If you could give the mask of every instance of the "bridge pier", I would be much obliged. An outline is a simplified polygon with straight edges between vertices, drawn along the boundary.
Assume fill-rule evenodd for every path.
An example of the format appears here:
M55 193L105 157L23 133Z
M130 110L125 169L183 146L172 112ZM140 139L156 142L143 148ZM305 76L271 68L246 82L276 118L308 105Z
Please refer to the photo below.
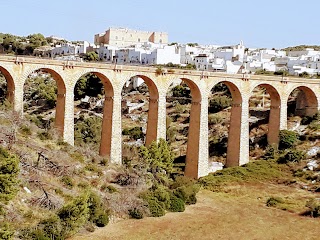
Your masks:
M188 139L187 147L186 162L185 175L192 178L198 178L204 176L208 174L208 156L209 158L208 149L208 99L203 97L201 101L193 101L191 106L190 119Z
M116 164L122 164L122 132L121 111L121 91L116 93L115 93L113 97L113 101L112 122L111 139L110 158L110 162ZM106 131L106 127L102 130ZM105 131L103 134L107 134Z
M149 104L148 115L147 124L147 128L145 144L146 146L150 145L153 141L157 141L158 136L158 123L161 118L158 113L159 113L158 108L159 110L159 99L157 98L152 98L150 94Z
M239 166L245 164L249 162L249 126L248 122L249 116L249 103L248 99L243 99L242 102L234 102L232 105L228 139L227 156L226 166L228 167Z

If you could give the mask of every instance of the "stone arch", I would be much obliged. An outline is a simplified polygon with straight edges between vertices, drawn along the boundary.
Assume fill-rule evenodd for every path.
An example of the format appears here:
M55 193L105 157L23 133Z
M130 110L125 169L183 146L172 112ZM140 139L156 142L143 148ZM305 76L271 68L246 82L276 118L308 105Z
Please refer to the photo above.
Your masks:
M299 89L300 91L297 97L296 102L295 114L301 116L312 116L318 112L319 104L319 100L316 93L309 86L303 85L297 85L293 87L288 91L287 102L288 102L290 95L295 89Z
M91 69L93 70L89 70L83 71L74 77L75 81L73 83L73 89L75 89L76 84L79 79L83 76L90 74L93 74L97 76L103 84L105 97L104 102L103 111L103 115L101 133L101 139L100 143L99 154L102 156L109 156L110 158L111 152L112 132L114 104L114 87L110 79L104 73Z
M226 165L227 167L236 166L240 166L240 157L242 150L241 141L244 141L244 139L241 139L241 134L243 130L242 127L242 117L243 111L246 111L246 109L243 109L243 97L239 87L234 83L230 81L222 80L220 81L216 81L210 85L209 92L216 85L220 83L225 84L228 88L231 94L232 98L232 103L228 136L227 154Z
M7 90L6 97L8 100L8 101L12 103L14 99L15 83L13 79L12 74L5 68L1 66L0 67L0 71L4 76L7 82Z
M149 102L148 113L147 124L146 135L145 144L146 146L150 145L153 141L157 141L158 135L158 126L159 118L158 120L159 102L159 93L157 84L151 77L146 75L147 74L141 74L137 73L139 74L132 74L123 78L121 84L120 82L121 90L121 92L125 84L125 82L135 77L141 78L145 83L148 87L149 95Z
M202 95L201 90L197 83L193 79L184 77L172 77L166 84L165 88L167 92L171 84L177 79L181 79L190 88L191 98L192 96L190 113L189 128L187 142L186 158L185 163L186 163L185 170L185 175L189 177L195 178L199 178L199 160L200 162L199 156L201 155L200 150L200 140L201 114Z
M84 71L78 72L74 77L73 75L73 80L74 80L72 84L73 88L74 89L77 82L80 78L91 73L92 74L96 75L100 80L102 83L104 87L105 95L107 97L113 97L114 95L114 86L110 79L112 79L104 73L96 70L97 69L87 69Z
M65 106L66 92L66 88L64 80L61 75L58 71L52 68L49 68L45 66L39 66L34 68L33 68L26 72L23 76L23 80L22 85L24 85L26 81L30 74L36 71L42 71L50 74L56 82L57 86L57 95L56 106L55 123L55 127L62 136L64 132L65 123L64 125L65 119Z
M280 126L281 116L280 118L281 111L280 106L281 108L281 99L280 95L278 91L275 87L268 83L258 83L253 86L250 92L250 98L252 95L252 93L256 87L261 87L265 88L267 92L270 96L271 103L270 108L268 124L268 132L267 136L268 144L273 144L278 145L279 141L279 136ZM250 99L249 97L248 102Z

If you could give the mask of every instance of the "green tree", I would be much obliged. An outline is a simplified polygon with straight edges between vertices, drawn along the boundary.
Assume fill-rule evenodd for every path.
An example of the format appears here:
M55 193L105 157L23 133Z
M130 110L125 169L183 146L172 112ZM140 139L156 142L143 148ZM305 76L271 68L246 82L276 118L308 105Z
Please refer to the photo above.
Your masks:
M91 52L89 52L85 54L83 58L84 60L89 62L94 61L98 61L99 59L99 57L97 53L93 51Z
M14 155L10 154L7 150L1 147L0 148L0 204L1 202L5 203L12 199L16 194L18 190L17 186L19 182L18 178L19 170L19 162L18 158Z
M280 130L279 137L279 149L281 150L293 147L298 141L298 136L296 132L288 130Z
M173 167L174 155L170 148L169 144L163 139L160 139L158 143L154 142L147 147L143 146L139 148L139 156L142 160L141 163L146 167L147 171L151 173L156 181L163 183L167 181L174 169Z
M86 96L95 97L96 97L100 94L103 94L104 92L104 88L102 83L100 79L94 74L91 74L91 73L81 77L77 82L75 88L75 99L77 100L82 98Z

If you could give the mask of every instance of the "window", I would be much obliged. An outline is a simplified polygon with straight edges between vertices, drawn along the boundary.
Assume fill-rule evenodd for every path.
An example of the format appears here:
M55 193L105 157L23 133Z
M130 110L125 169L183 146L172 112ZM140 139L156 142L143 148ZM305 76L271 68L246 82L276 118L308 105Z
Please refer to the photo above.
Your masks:
M138 42L140 42L140 38L138 38Z
M160 39L160 43L162 43L162 39Z

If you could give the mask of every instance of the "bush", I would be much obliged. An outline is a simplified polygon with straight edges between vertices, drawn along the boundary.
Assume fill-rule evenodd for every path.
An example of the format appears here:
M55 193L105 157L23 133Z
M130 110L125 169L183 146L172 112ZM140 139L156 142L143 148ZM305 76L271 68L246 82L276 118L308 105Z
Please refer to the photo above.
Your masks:
M43 141L46 140L52 140L52 135L47 131L42 131L38 133L38 135L39 139Z
M293 147L298 141L298 136L294 131L284 130L280 130L279 137L279 149L281 150Z
M19 162L18 158L14 155L12 155L5 149L1 147L0 148L0 203L3 202L5 203L10 200L15 196L18 191L17 187L19 182L18 178L19 170Z
M277 157L278 151L276 146L274 145L268 145L266 149L266 151L263 157L263 158L267 160L271 159L275 159Z
M137 208L133 208L135 209L129 209L129 210L128 212L130 217L134 219L141 219L145 216L143 216L143 212L139 209Z
M79 227L83 226L87 221L89 217L88 198L88 194L83 194L75 199L71 202L65 205L59 210L57 214L61 221L63 228L63 235L68 235L73 233L77 231Z
M103 204L100 197L96 194L92 192L90 194L89 192L88 201L89 217L88 219L89 221L94 223L95 225L99 227L103 227L107 225L109 221L109 214L107 210L103 207Z
M61 182L65 184L64 185L71 189L73 188L74 184L74 183L71 177L67 176L63 176L61 179Z
M289 150L285 155L280 157L277 162L281 164L292 163L297 163L304 159L305 157L305 153L303 151L297 150Z
M182 200L187 204L189 205L194 204L197 202L196 194L198 190L196 187L191 185L192 186L182 186L175 189L173 193L174 193L174 195Z
M23 239L27 239L34 240L32 239L47 240L52 240L50 239L59 240L64 240L66 236L61 223L60 219L55 215L38 223L36 227L22 230L19 237Z
M266 206L271 207L275 207L279 204L285 202L279 197L271 197L267 199Z
M149 197L148 200L148 208L150 212L153 217L157 217L164 216L165 214L165 207L163 203L159 201L156 197Z
M209 113L216 113L222 110L231 106L232 100L231 98L225 95L221 95L223 96L213 96L209 103Z
M170 202L169 210L173 212L183 212L185 209L185 204L183 200L179 198L174 195L171 195Z
M164 187L165 186L159 185L156 189L152 190L151 195L152 193L152 196L157 198L159 201L163 203L166 209L168 209L170 206L170 194L169 190Z
M122 131L123 136L124 135L127 135L131 137L129 138L136 140L145 138L144 137L144 133L143 135L142 128L140 127L134 127L130 129L126 128Z
M94 146L99 146L99 145L101 138L101 132L102 120L100 117L94 116L89 116L91 117L83 118L85 117L80 117L75 123L75 140L76 144L80 145L84 145L90 143L94 144Z
M220 115L214 114L209 114L208 121L209 124L219 124L223 123L223 119Z
M309 209L308 214L312 217L319 217L320 215L320 205L319 201L315 200L316 199L312 199L310 200L306 203L306 207L310 208Z
M96 211L95 215L92 221L97 227L102 227L106 226L109 222L109 217L108 213L104 212L106 211L100 210L98 211Z
M13 239L14 232L9 226L7 223L2 223L0 226L0 239L3 240L9 240Z
M174 170L173 164L174 158L174 154L171 149L168 143L164 139L160 139L158 143L154 141L147 147L141 146L139 150L139 156L141 160L138 164L141 164L141 168L145 168L147 172L150 172L154 178L154 182L165 184L169 179L171 174Z
M29 126L24 125L20 127L20 131L23 132L21 133L28 136L31 135L31 130Z

